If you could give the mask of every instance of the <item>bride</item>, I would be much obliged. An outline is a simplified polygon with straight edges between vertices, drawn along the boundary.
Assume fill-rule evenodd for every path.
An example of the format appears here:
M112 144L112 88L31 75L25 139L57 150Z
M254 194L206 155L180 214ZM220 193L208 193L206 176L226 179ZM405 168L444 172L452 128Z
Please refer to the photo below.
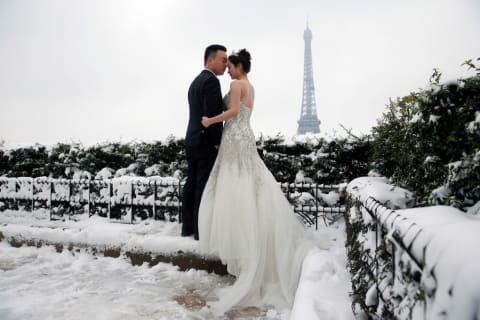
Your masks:
M306 238L304 227L298 220L278 184L257 153L255 137L249 123L253 108L255 92L247 76L251 66L251 57L248 51L244 49L228 57L228 72L232 79L229 92L224 99L227 110L221 114L212 118L202 117L202 123L204 127L226 120L217 158L203 193L199 211L200 252L217 255L227 267L228 272L237 277L233 286L221 289L219 301L211 303L212 311L216 314L222 314L236 306L257 306L272 305L278 308L291 308L300 275L303 259L311 248L311 244Z

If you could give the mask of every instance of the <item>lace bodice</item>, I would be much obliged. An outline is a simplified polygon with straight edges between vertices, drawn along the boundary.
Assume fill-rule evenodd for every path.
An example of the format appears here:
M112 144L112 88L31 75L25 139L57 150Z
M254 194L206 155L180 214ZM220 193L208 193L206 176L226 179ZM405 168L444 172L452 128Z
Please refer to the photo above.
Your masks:
M235 134L241 134L247 137L255 139L252 130L250 126L250 119L252 112L252 108L247 107L243 102L240 102L240 107L237 116L231 118L226 121L224 129L229 131L231 130L235 131ZM223 100L224 106L227 111L230 107L230 96L226 95Z
M235 117L228 119L225 123L221 143L221 148L219 156L230 158L227 160L232 160L232 157L244 164L246 160L252 156L258 157L256 146L255 137L250 125L250 119L252 112L252 108L247 107L242 101L239 107L239 112ZM226 95L223 101L226 109L230 109L230 96Z

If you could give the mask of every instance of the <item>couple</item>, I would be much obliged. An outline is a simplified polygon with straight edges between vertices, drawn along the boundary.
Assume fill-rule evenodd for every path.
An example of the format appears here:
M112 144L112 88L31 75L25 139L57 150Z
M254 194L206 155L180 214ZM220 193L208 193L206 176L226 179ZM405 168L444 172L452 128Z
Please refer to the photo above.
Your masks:
M306 237L304 228L297 218L275 179L258 155L255 138L249 122L254 102L254 89L247 76L251 66L251 55L244 49L230 55L227 60L226 47L219 45L212 45L206 48L204 59L205 68L192 82L188 94L190 117L185 141L188 166L187 180L184 189L184 199L182 236L193 236L199 240L200 253L217 255L227 267L228 272L236 277L235 283L219 292L220 300L210 304L212 311L220 315L236 306L255 306L272 305L278 308L290 308L294 298L304 257L312 247ZM232 80L229 93L222 99L218 76L225 72L227 65Z

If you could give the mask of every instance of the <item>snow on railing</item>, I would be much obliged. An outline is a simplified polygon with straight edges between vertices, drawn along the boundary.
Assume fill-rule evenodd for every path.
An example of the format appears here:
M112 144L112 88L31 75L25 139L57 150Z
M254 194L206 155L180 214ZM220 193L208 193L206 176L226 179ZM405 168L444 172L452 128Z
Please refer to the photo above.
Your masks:
M79 220L95 215L120 221L130 223L148 218L159 219L181 220L182 197L184 181L171 177L123 177L104 180L89 180L85 179L77 180L44 178L12 178L0 177L0 211L8 209L36 212L43 210L44 216L53 220L69 218L75 220ZM299 216L306 224L318 226L318 220L322 219L325 224L331 223L343 215L345 211L341 198L343 186L296 182L297 183L279 183L281 188Z
M108 180L80 180L41 178L1 178L0 180L0 211L7 209L20 210L35 212L46 211L46 216L52 220L69 218L74 220L78 220L95 215L112 219L122 222L132 223L136 220L149 218L158 219L165 219L167 215L170 220L179 220L181 205L180 197L181 183L178 179L156 177L152 178L136 177L125 177Z
M445 206L438 206L419 208L398 207L394 209L386 207L385 203L408 203L412 197L406 190L388 185L383 181L368 178L351 182L348 187L349 197L348 213L346 217L347 229L347 249L349 257L349 268L352 274L352 280L355 314L366 313L373 319L480 319L480 246L480 219L469 216L457 209ZM377 197L383 200L378 202ZM376 196L369 195L365 191Z

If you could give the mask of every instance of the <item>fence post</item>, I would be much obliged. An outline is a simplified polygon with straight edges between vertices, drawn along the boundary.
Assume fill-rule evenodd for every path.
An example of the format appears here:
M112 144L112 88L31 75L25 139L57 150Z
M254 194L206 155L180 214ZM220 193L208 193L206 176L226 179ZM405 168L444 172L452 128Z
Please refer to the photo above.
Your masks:
M113 194L113 183L111 179L109 181L109 193L108 210L108 219L111 219L111 201Z
M135 182L131 181L131 195L130 193L131 197L131 219L130 223L134 224L133 223L134 217L134 202L133 204L134 200L134 183Z
M69 221L72 217L75 209L73 204L73 206L72 207L73 190L73 180L69 179L68 182L69 189L68 190L69 193L67 198L68 202L68 207L69 207L68 211L68 215Z
M15 179L15 193L16 197L15 195L14 206L15 210L18 210L19 209L18 202L18 192L20 188L18 179Z
M155 221L157 218L157 210L156 206L157 196L157 185L156 180L154 180L154 184L153 199L153 216Z
M90 219L91 215L91 186L92 182L89 178L88 183L88 216Z
M53 185L53 181L50 181L50 185L49 200L49 219L51 222L52 218L52 199Z
M34 181L33 177L31 183L32 199L32 207L31 211L33 215L34 209L34 201L35 203L34 196Z

